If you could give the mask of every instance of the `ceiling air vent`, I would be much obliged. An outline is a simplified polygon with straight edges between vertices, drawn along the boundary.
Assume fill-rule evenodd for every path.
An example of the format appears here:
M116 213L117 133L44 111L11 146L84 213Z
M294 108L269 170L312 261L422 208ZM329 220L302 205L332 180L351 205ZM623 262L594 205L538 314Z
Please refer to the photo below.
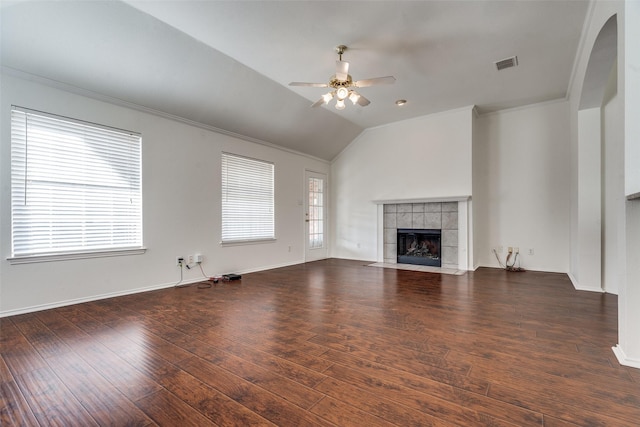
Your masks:
M495 62L496 67L498 71L508 68L514 67L518 65L518 63L517 56L514 56Z

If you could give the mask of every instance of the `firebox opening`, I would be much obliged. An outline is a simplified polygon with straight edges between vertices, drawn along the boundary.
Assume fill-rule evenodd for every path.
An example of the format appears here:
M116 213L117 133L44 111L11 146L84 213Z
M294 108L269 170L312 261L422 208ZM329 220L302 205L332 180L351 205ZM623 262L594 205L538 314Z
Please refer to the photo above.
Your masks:
M406 264L414 264L441 267L441 230L437 229L397 229L397 263Z

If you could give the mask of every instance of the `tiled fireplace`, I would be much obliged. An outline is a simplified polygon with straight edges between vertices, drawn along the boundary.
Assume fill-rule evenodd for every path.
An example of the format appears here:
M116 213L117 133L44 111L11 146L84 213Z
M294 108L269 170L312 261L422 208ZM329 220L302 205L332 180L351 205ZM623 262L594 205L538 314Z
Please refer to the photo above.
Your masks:
M440 262L442 268L463 270L467 270L468 264L468 231L467 226L469 197L439 199L427 199L412 201L376 201L379 211L379 235L382 240L378 247L378 261L388 263L398 263L398 230L410 229L419 230L440 230ZM400 252L405 252L406 248L401 248Z

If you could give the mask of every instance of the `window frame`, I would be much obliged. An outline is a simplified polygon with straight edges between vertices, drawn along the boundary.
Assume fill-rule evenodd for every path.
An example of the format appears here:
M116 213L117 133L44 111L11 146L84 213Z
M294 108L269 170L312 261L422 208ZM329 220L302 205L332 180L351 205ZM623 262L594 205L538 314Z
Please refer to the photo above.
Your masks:
M142 137L139 133L55 114L12 105L10 124L10 142L11 152L9 164L10 174L10 256L6 258L11 264L18 264L141 254L147 250L144 246L142 170ZM52 244L47 248L43 246L30 248L26 245L22 250L16 251L16 239L21 234L27 238L33 238L28 231L16 231L17 224L34 226L38 221L31 222L27 217L33 213L18 213L19 207L14 199L16 188L24 185L24 191L28 191L29 180L28 176L44 170L40 164L40 169L28 170L29 161L34 162L35 157L29 158L29 143L34 150L42 149L46 143L37 143L34 138L29 139L27 117L32 117L38 121L49 122L53 127L52 133L61 135L62 147L73 149L73 139L81 140L88 151L96 150L95 144L104 144L111 148L104 153L112 154L118 148L109 146L111 139L110 135L115 135L127 143L132 142L136 144L128 154L129 161L123 170L128 174L129 182L134 182L134 186L130 188L133 211L133 215L129 215L125 228L133 226L133 238L121 245L104 243L107 239L99 238L97 242L80 244L89 236L83 232L75 234L77 245L72 248L61 243L64 233L54 235ZM67 175L62 179L51 181L52 188L45 199L50 204L56 200L56 187L66 186L75 191L87 186L86 180L93 175L96 179L96 170L87 170L74 177ZM114 185L97 180L99 188L107 188L106 197L117 195ZM115 198L113 203L102 204L100 213L118 211ZM39 223L54 227L61 227L53 215ZM14 123L18 114L24 116L24 136L19 135L21 123ZM113 158L102 160L105 169L114 168ZM108 230L114 223L97 221L101 230ZM80 220L76 224L86 224L91 218L83 211ZM85 134L97 132L98 137L89 143ZM24 172L17 172L16 164L21 161L25 161ZM77 198L71 197L69 203L58 204L67 209ZM121 233L110 234L110 238L115 240L125 235ZM116 161L119 165L123 157L118 157ZM99 198L98 207L103 200ZM64 127L70 129L65 133ZM49 173L55 176L55 171ZM84 206L94 206L90 203Z
M269 161L222 151L221 156L221 197L220 201L221 213L221 222L220 226L221 236L220 244L223 246L229 246L251 244L267 243L276 241L276 206L275 202L276 198L275 189L275 164ZM228 186L228 177L224 175L229 172L225 162L231 159L237 162L246 162L247 167L251 164L262 167L266 166L270 168L270 182L271 186L270 190L271 204L271 208L270 235L252 236L244 238L225 238L225 222L226 218L225 211L225 206L226 196L229 189L225 189L225 182Z

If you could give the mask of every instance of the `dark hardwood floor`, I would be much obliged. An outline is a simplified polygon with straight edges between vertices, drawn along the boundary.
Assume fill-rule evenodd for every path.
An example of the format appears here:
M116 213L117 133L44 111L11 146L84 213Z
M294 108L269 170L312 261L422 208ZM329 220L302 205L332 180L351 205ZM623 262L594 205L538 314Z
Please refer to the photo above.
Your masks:
M487 268L457 276L367 267L364 261L328 260L244 275L240 282L222 283L207 289L192 287L156 291L99 301L1 319L0 387L2 392L0 425L83 426L97 425L236 426L259 425L302 426L575 426L640 426L640 371L618 365L610 347L617 342L617 296L575 291L565 274L531 272L513 273Z

